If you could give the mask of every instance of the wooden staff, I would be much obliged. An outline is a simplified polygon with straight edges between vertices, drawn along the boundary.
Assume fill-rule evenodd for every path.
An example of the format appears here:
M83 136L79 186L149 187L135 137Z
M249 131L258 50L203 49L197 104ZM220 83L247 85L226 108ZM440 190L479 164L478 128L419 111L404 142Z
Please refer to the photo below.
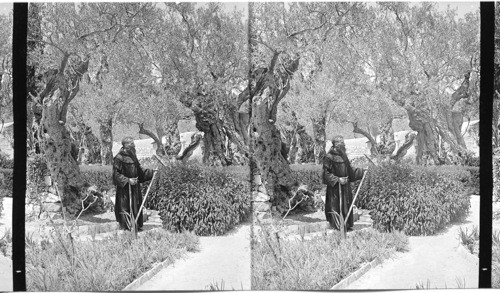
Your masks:
M345 224L346 223L348 219L353 207L359 193L360 189L362 185L366 175L368 171L369 166L364 173L359 186L358 187L357 191L354 198L352 202L346 218L345 220Z
M144 206L146 200L153 182L155 178L157 171L156 169L153 174L153 176L149 184L148 188L141 204L140 208L138 212L138 215L140 215ZM167 166L162 162L160 158L159 158L155 155L152 156L157 159L165 168ZM139 217L138 216L135 220L136 224L137 222Z

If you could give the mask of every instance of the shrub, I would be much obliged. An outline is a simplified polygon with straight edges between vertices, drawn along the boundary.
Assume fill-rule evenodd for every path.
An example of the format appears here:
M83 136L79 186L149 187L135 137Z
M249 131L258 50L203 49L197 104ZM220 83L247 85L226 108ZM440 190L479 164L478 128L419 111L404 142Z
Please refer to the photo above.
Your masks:
M477 155L473 152L468 150L466 152L461 154L461 156L463 160L463 164L466 166L475 167L479 167L480 165L480 160L479 156L475 156Z
M405 163L395 164L386 162L381 164L377 168L372 168L367 175L359 197L358 206L372 210L372 217L375 227L382 231L402 230L408 235L428 235L433 234L450 222L459 220L467 215L470 205L470 199L463 187L462 183L439 172L439 167L414 167Z
M220 168L210 168L191 163L184 164L176 163L159 170L158 178L153 185L147 207L158 210L164 226L167 230L180 231L186 230L193 231L198 235L221 235L247 218L250 210L250 191L249 182L236 179Z
M7 197L12 197L13 183L13 170L11 169L0 169L0 216L2 215L3 209L3 198L9 196Z
M266 239L262 239L254 244L252 248L251 281L253 290L328 290L337 283L358 269L365 263L373 261L377 257L386 258L396 251L404 251L408 249L408 238L403 234L398 232L388 233L381 233L373 229L364 229L364 230L348 233L346 239L342 239L340 232L335 232L331 234L317 237L307 241L279 241L275 238L268 235Z
M98 241L94 240L88 241L74 241L74 249L72 249L69 239L59 239L52 242L45 241L40 245L26 240L26 269L27 290L35 291L117 291L122 289L158 263L168 259L172 263L187 251L193 251L197 249L198 239L191 233L173 234L163 230L142 232L136 240L131 233L116 234L109 239Z
M291 165L292 173L293 171L294 180L300 184L306 184L311 191L318 190L322 189L325 185L323 184L322 175L322 165Z
M491 256L492 266L492 275L491 280L492 284L491 288L500 288L500 231L498 230L494 230L492 236L492 252Z
M0 150L0 168L11 169L15 168L14 167L14 160L9 158L7 155Z
M95 185L100 192L107 191L114 188L112 177L112 166L80 166L80 168L82 179L90 185Z

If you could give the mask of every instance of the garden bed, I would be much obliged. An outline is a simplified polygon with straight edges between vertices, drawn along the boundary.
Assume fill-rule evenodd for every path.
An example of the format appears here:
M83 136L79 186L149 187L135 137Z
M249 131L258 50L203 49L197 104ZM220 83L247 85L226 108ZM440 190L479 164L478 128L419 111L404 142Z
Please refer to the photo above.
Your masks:
M26 268L27 290L32 291L113 291L122 289L144 273L151 269L155 264L168 260L172 263L183 256L188 251L196 251L198 244L198 238L193 233L171 233L161 229L153 231L141 233L137 240L131 233L115 234L110 238L99 241L75 241L73 249L69 240L55 241L54 243L44 242L39 244L26 242Z
M371 229L364 230L348 233L346 239L342 241L340 233L336 232L320 236L308 241L291 241L284 243L268 238L264 241L254 243L252 250L252 290L327 290L366 264L377 258L385 258L397 251L405 251L408 247L408 238L403 234L398 232L388 233L381 233Z

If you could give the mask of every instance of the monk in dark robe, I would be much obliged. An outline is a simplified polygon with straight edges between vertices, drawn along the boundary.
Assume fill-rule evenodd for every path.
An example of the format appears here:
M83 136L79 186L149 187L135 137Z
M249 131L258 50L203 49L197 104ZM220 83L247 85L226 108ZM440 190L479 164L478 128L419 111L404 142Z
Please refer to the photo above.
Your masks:
M113 167L113 182L116 186L115 215L117 222L119 222L121 229L131 230L127 223L127 216L123 212L130 213L130 197L129 190L131 190L132 207L132 211L134 218L138 217L137 224L138 230L142 230L143 222L143 214L137 215L142 202L141 185L139 184L152 179L153 173L157 170L145 169L141 167L136 155L134 140L130 137L125 137L122 141L122 147L119 152L114 158Z
M352 203L353 197L350 182L362 179L363 175L366 170L361 168L352 168L349 160L346 154L345 144L342 136L336 136L332 141L332 146L324 158L323 169L323 182L327 185L325 209L326 218L332 228L339 230L341 229L334 217L333 211L340 213L341 211L345 220L349 209ZM351 232L353 225L353 217L352 211L347 221L346 226L347 230ZM339 187L341 190L340 195L342 198L342 210L340 206Z

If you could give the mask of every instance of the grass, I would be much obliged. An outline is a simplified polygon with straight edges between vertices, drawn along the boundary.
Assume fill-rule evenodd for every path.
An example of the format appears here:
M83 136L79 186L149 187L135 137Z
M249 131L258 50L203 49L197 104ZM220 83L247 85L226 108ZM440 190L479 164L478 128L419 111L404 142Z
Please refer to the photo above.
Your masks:
M431 287L431 283L429 279L428 278L425 284L421 281L420 281L415 285L415 289L427 289L425 290L432 289L440 289L437 287L433 288ZM462 289L466 288L465 285L466 287L465 279L457 277L455 278L456 286L457 287L451 287L454 288L458 289ZM443 289L448 289L448 287L445 283L445 288Z
M479 240L479 229L477 226L473 226L473 227L470 232L469 232L468 228L462 229L462 227L459 228L459 237L461 244L465 246L470 252L472 254L478 254L478 251L474 249L476 247Z
M11 254L12 236L11 229L9 228L10 229L6 229L4 234L0 239L0 251L4 256L8 256L10 252Z
M131 233L120 234L116 233L109 239L98 241L74 241L74 248L71 249L70 241L66 239L54 239L53 243L46 241L38 244L33 241L26 241L26 268L27 290L32 291L114 291L122 289L150 269L157 263L168 260L172 263L187 251L193 251L197 249L198 243L197 237L191 233L172 233L162 230L144 232L137 240Z
M388 233L380 233L372 229L368 229L349 233L344 241L339 232L321 236L308 241L291 241L285 242L276 238L267 237L260 242L255 242L252 251L252 290L328 290L343 279L358 269L365 263L371 262L377 257L388 257L396 251L404 251L408 249L408 238L403 234L398 232Z
M500 230L497 230L493 232L492 237L492 255L491 259L492 263L492 276L491 278L492 288L500 288Z

